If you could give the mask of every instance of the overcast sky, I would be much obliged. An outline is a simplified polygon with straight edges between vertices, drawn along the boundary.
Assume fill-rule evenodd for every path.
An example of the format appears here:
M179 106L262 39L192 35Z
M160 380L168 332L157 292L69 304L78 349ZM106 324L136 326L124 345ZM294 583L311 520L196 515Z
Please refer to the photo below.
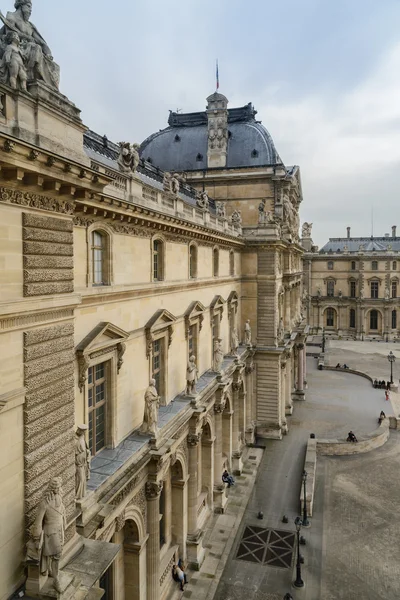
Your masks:
M253 102L263 123L270 132L285 165L297 164L301 168L304 200L300 217L313 223L314 242L321 245L330 237L345 236L346 225L352 225L352 235L371 235L371 210L374 206L374 235L383 235L394 224L400 225L399 195L400 187L400 0L252 0L150 0L139 2L135 0L33 0L32 21L45 38L61 68L61 90L81 109L84 124L117 142L123 140L138 142L167 125L168 110L196 111L205 109L205 98L215 90L215 58L220 58L220 91L228 97L231 107ZM2 11L12 10L13 0L4 0Z

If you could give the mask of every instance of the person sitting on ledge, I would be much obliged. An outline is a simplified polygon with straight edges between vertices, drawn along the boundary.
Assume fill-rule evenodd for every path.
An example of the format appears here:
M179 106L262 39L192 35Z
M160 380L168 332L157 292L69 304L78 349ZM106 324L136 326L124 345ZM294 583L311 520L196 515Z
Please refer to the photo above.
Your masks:
M226 469L225 469L222 475L222 480L223 482L228 484L228 488L229 488L236 483L232 475L230 475Z
M186 582L185 579L185 575L183 572L177 565L173 565L172 575L174 580L180 583L180 590L184 592L184 586Z
M375 379L373 383L373 386L376 390L378 387L378 381Z
M354 433L350 430L350 433L349 431L347 441L350 442L358 442L358 441Z
M382 422L386 417L385 412L383 411L381 411L380 414L378 421L380 425Z
M341 368L341 364L339 362L336 366L336 368Z
M349 366L346 364L344 364L343 367L345 369L349 369Z

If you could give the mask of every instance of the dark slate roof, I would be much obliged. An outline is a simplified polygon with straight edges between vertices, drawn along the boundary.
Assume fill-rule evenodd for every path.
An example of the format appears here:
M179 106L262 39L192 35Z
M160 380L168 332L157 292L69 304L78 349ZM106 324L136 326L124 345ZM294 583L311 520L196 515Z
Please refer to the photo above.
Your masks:
M104 166L119 172L117 160L119 155L119 146L111 141L105 136L100 135L91 130L87 130L84 134L84 150L89 158L100 163ZM142 158L138 167L137 171L143 183L153 186L160 190L163 190L164 171L157 167L149 163ZM184 201L194 207L197 207L196 190L187 183L182 183L179 195ZM209 206L211 214L215 214L216 208L214 199L209 197Z
M169 127L152 135L142 143L140 153L142 157L164 170L169 171L203 170L207 168L208 128L207 121L207 113L203 112L181 114L171 111L168 121ZM257 113L251 103L243 107L228 109L228 141L227 168L252 167L282 164L271 137L269 133L261 123L254 118Z
M331 253L343 253L347 246L347 252L352 253L359 253L360 245L364 245L364 252L382 252L387 250L390 245L392 251L400 251L400 237L361 237L355 238L330 238L328 243L323 246L319 252L320 254Z

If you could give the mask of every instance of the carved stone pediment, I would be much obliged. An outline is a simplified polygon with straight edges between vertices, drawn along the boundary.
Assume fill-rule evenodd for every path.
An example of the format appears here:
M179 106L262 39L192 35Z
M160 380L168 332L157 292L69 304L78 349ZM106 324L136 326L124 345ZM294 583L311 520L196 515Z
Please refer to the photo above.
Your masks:
M220 318L221 316L222 318L224 307L225 302L221 295L216 295L210 305L210 315L212 320L216 314L220 314Z
M88 334L76 348L79 366L79 387L82 392L87 378L87 371L91 361L97 357L116 350L118 359L117 368L118 374L123 363L123 356L126 350L126 341L130 334L109 322L102 322Z
M157 334L168 331L168 346L171 345L173 333L173 328L176 318L168 311L164 309L159 309L147 323L145 327L146 341L146 354L148 359L151 352L151 347L153 342L157 336Z
M198 321L199 323L199 328L201 331L204 318L204 313L206 309L202 303L195 300L189 307L184 316L185 318L185 334L187 339L189 333L189 329L191 325Z
M236 291L232 291L227 299L228 311L230 315L233 312L237 312L239 300L239 297Z

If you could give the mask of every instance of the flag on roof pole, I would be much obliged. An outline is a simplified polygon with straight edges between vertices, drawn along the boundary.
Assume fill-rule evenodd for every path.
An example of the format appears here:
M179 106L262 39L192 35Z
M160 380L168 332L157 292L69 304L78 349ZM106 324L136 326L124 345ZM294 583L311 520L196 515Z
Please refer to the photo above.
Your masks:
M218 59L216 62L216 90L220 89L219 88L219 74Z

